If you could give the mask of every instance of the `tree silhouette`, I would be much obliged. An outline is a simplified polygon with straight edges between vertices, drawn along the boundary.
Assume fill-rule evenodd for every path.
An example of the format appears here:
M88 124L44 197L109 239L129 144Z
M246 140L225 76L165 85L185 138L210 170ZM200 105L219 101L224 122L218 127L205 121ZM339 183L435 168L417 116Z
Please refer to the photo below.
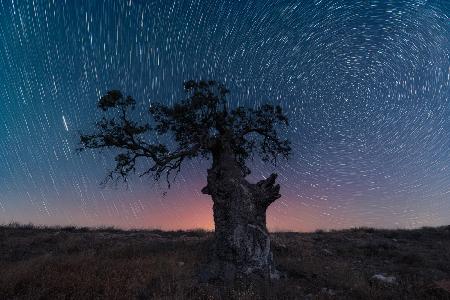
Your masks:
M106 113L95 125L96 129L93 134L80 134L81 149L102 149L113 148L121 151L115 158L116 166L108 175L108 179L127 179L130 173L136 173L138 162L142 160L150 162L149 166L138 172L140 176L150 175L157 181L164 175L169 186L181 168L183 162L196 157L212 158L212 167L208 169L207 184L201 191L212 196L215 226L214 251L209 263L202 276L208 279L218 278L228 280L244 275L256 274L265 278L279 276L273 262L268 231L266 227L266 211L269 205L279 198L280 185L275 185L276 174L272 174L266 179L254 184L249 183L245 178L251 172L245 163L258 152L263 161L275 163L278 156L288 158L291 150L289 141L279 137L276 129L277 125L288 125L288 120L280 107L266 104L256 109L244 107L229 108L226 98L230 91L223 85L214 81L190 81L184 82L184 89L187 95L186 99L172 105L152 104L148 111L151 118L146 122L134 112L136 101L130 96L125 97L119 90L111 90L99 100L98 107ZM162 143L160 136L172 136L172 143Z

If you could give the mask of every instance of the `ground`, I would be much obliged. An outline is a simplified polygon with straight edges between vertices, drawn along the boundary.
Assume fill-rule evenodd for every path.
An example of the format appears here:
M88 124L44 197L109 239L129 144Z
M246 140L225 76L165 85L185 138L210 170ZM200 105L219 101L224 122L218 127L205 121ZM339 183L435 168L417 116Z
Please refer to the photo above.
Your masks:
M379 230L368 228L358 228L339 231L306 233L286 232L272 233L272 244L276 265L287 277L274 282L243 282L226 285L199 283L196 275L202 264L206 261L213 233L200 230L189 231L138 230L126 231L110 228L40 227L25 225L11 224L0 227L0 299L450 299L450 226L409 230ZM383 278L391 279L392 283L384 282Z

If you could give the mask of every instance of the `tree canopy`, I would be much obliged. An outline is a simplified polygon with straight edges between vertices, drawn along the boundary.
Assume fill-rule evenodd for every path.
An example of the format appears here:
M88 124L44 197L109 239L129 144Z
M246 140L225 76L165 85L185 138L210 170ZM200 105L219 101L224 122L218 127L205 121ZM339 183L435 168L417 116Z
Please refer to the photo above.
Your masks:
M231 109L226 100L229 90L222 84L215 81L195 81L191 80L184 83L185 99L172 105L157 103L151 105L145 118L136 118L132 112L136 107L136 100L130 96L124 96L120 90L111 90L99 99L97 106L103 111L103 117L95 123L95 131L90 134L80 134L81 150L114 148L120 151L115 157L116 165L109 173L107 179L122 179L126 181L129 174L136 173L138 161L143 159L150 161L150 166L138 174L140 176L150 175L157 181L164 174L170 188L170 176L174 179L184 161L200 156L209 159L226 152L234 156L236 162L246 175L251 172L245 165L246 160L253 157L254 153L258 153L263 161L276 163L278 155L287 158L291 151L290 142L278 136L277 125L288 125L288 120L281 107L269 104L265 104L256 109L239 106ZM160 142L159 136L170 135L173 141L173 146Z

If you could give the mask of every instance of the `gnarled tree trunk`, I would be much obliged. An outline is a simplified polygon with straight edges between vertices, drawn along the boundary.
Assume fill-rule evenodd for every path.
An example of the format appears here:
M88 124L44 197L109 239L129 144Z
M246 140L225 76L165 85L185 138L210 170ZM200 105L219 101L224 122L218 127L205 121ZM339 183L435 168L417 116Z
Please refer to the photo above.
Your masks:
M255 184L252 184L245 180L245 176L232 155L222 153L214 158L213 165L208 171L207 186L201 191L212 196L215 227L214 251L212 259L209 264L207 279L233 280L240 276L255 276L265 279L279 278L279 274L274 265L271 249L269 233L266 227L266 211L270 204L280 197L279 193L280 185L274 185L277 174L272 174L270 177Z

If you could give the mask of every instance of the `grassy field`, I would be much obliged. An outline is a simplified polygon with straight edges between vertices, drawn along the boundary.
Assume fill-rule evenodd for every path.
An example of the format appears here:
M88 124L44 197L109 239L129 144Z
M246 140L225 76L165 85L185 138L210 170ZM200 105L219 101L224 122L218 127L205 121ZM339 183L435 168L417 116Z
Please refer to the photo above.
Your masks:
M112 228L38 227L27 225L10 224L0 227L0 299L450 299L450 226L437 228L425 228L414 230L380 230L361 228L340 231L305 233L272 233L272 240L275 262L288 277L275 282L260 283L242 282L227 285L198 283L195 275L199 268L206 260L213 233L202 231L173 231L143 230L123 231ZM379 274L393 281L388 282L372 277Z

